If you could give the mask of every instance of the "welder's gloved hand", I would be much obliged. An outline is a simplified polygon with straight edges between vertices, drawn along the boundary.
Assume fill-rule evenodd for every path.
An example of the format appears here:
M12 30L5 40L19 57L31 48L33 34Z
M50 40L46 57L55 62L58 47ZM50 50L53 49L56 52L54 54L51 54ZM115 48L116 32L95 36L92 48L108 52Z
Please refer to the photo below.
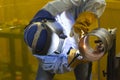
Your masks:
M75 49L71 49L68 56L68 65L69 63L68 67L75 68L78 64L83 63L90 62L84 59L83 58L83 57L79 51L80 50Z
M94 13L90 12L84 12L80 14L75 22L74 26L73 24L73 29L75 33L79 34L81 37L81 34L87 34L88 32L89 31L93 28L98 27L97 17Z

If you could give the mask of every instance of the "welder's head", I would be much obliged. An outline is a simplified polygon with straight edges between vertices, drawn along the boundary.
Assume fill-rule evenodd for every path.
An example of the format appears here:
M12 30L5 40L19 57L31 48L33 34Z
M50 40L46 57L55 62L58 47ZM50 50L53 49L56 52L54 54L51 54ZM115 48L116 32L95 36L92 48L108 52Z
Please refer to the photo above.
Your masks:
M47 35L47 30L42 27L41 26L39 23L37 23L29 25L28 29L27 27L24 34L24 37L25 41L29 47L37 51L42 51L46 43L48 34Z

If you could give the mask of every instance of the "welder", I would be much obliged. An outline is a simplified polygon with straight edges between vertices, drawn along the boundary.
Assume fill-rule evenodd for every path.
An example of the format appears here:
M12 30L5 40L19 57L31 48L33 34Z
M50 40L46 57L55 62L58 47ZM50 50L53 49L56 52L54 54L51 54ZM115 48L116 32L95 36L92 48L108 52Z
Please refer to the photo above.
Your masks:
M76 80L89 80L90 78L89 70L88 69L90 65L90 60L85 59L80 52L78 45L79 43L79 37L80 39L82 34L86 34L89 30L90 25L94 23L94 18L100 18L105 9L106 4L105 0L54 0L49 2L39 10L30 22L25 29L24 34L24 39L26 43L30 48L33 54L39 61L39 67L37 75L36 80L51 80L53 79L55 74L61 74L74 70ZM81 19L82 13L84 13L85 12L89 14L89 15L86 16L85 19ZM93 17L88 17L91 16ZM77 27L79 26L80 28Z

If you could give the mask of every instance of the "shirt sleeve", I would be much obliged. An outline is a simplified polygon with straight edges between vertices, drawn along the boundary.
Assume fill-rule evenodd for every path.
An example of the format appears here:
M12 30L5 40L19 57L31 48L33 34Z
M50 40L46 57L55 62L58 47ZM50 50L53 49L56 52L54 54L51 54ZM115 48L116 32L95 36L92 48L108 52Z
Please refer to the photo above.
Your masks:
M85 11L91 11L97 15L99 19L100 15L101 16L105 9L106 5L106 4L105 0L86 0L86 3L82 10Z
M68 72L72 70L69 66L68 68L68 61L66 56L62 54L59 54L55 55L47 55L45 56L33 55L37 57L40 62L41 66L43 69L43 70L48 71L52 73L62 74L63 73Z
M73 7L74 6L80 6L81 5L81 1L84 1L82 0L54 0L52 1L47 3L43 8L44 9L51 13L53 16L57 16L56 15L61 13L62 12L67 10Z

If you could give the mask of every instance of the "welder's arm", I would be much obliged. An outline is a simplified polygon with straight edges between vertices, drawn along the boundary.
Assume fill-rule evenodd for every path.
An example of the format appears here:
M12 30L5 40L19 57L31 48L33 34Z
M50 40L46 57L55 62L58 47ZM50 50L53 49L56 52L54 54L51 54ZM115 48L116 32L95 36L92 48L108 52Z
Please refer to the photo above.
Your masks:
M55 16L60 13L69 9L73 6L80 6L81 5L81 1L83 0L55 0L53 1L52 1L47 4L43 7L43 9L49 12L54 16Z
M95 13L98 17L99 18L103 13L105 9L106 5L106 4L105 0L88 0L86 4L83 8L83 13L85 11L89 11Z
M67 56L66 56L62 54L58 54L56 55L49 55L43 56L35 55L33 56L37 57L40 62L41 66L43 69L43 70L47 71L51 71L49 72L59 74L71 71L71 69L72 68L68 67L68 60Z
M78 15L78 16L73 27L75 32L76 33L80 35L81 37L82 31L86 34L87 33L89 32L87 31L91 31L89 30L95 28L99 26L98 23L99 25L98 20L98 18L101 16L105 9L106 4L105 0L86 0L86 4L84 5L82 9L82 13ZM73 35L73 32L72 33Z
M66 56L63 54L52 55L48 55L44 56L34 55L37 59L38 57L38 59L40 62L41 66L43 69L43 70L47 71L51 71L49 72L59 74L63 73L68 72L74 69L77 65L81 63L88 62L88 61L83 59L83 57L79 54L77 49L70 49L70 50L67 56Z

